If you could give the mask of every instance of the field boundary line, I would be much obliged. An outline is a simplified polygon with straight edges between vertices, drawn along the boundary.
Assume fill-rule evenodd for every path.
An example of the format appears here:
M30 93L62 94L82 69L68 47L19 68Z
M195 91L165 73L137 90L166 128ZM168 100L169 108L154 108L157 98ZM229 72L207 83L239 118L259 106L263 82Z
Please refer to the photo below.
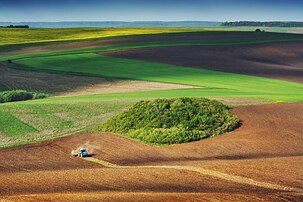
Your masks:
M146 168L166 169L185 170L199 173L200 174L209 176L237 183L250 185L264 188L282 191L288 191L292 192L303 193L302 189L286 186L279 185L271 183L258 181L250 178L234 175L229 174L217 171L201 168L193 166L170 166L166 165L152 166L124 166L116 164L111 163L106 161L97 159L92 157L88 157L86 158L82 158L82 159L95 163L99 164L107 168L125 169Z

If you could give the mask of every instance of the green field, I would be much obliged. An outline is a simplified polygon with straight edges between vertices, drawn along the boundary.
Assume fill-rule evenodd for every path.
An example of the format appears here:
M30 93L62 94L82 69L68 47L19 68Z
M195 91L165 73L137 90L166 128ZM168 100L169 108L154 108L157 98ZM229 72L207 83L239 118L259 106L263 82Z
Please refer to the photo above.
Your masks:
M75 74L79 75L140 80L189 85L197 88L143 92L121 93L77 96L73 97L51 97L46 99L12 103L0 104L0 147L30 143L72 134L87 130L110 116L127 108L136 101L143 99L184 97L203 97L221 99L235 99L239 98L248 99L263 99L272 102L303 102L303 84L272 79L206 70L152 62L116 58L95 54L99 52L149 47L180 45L214 45L218 46L232 44L252 44L268 42L303 40L303 35L279 34L266 33L254 38L249 38L210 40L175 41L144 42L120 44L97 47L39 53L18 54L10 56L0 56L0 61L4 62L8 59L13 59L13 63L31 71L55 72L61 74ZM135 34L151 34L167 32L177 32L181 30L169 29L113 29L102 30L98 29L60 29L62 33L55 29L40 29L20 30L20 32L32 32L23 38L21 33L10 35L9 31L18 32L19 30L2 29L0 33L2 40L2 45L9 44L40 42L47 40L53 41L60 40L71 40L117 36ZM0 86L0 91L6 90L6 86ZM2 53L6 46L0 46ZM3 35L9 38L3 40ZM183 29L182 32L190 30Z
M118 112L124 109L134 102L133 100L124 100L120 99L110 100L94 100L88 99L79 101L75 99L74 101L64 102L66 101L46 102L37 103L33 102L21 102L1 104L0 107L0 136L1 140L0 147L4 147L35 142L54 138L60 136L64 136L73 134L82 131L88 127L99 123L113 114Z
M275 100L294 101L302 101L303 93L303 85L295 83L265 78L228 73L219 72L207 70L184 67L173 65L126 59L115 58L89 53L87 54L67 55L21 59L16 61L16 63L24 65L29 68L56 71L80 73L90 75L115 78L120 78L142 80L190 85L202 87L201 94L196 90L196 96L206 96L210 91L212 96L244 96L262 98ZM187 95L186 91L193 92L192 88L187 90L182 90ZM181 90L174 91L178 95Z

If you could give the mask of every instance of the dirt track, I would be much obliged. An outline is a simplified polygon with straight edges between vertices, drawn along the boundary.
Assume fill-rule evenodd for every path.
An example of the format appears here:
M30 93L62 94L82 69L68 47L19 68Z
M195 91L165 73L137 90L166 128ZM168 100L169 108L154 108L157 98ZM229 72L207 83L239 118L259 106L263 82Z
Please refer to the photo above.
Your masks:
M20 200L41 200L47 198L54 200L70 200L76 198L80 200L131 200L134 196L138 200L182 200L186 199L201 200L211 199L226 200L284 200L302 201L303 177L303 148L302 144L303 136L303 104L282 104L280 105L269 105L237 107L233 109L242 121L242 126L234 132L207 140L187 144L164 147L155 147L142 144L117 135L109 134L83 134L63 138L53 141L20 147L0 150L0 195L7 199ZM239 182L193 171L151 167L138 167L141 166L184 166L226 174L229 178L240 177L263 183L267 183L281 187L290 187L297 191L282 191L278 189ZM90 150L95 154L94 158L125 166L136 166L131 168L118 168L103 166L97 163L86 161L70 156L70 151L80 146L89 146ZM70 194L59 195L63 193Z
M296 41L298 42L290 42L272 43L251 45L217 46L189 46L167 47L162 47L139 49L106 53L104 54L111 56L125 58L137 59L149 61L154 61L192 67L228 72L266 77L279 79L303 83L303 64L302 60L303 52L303 42Z

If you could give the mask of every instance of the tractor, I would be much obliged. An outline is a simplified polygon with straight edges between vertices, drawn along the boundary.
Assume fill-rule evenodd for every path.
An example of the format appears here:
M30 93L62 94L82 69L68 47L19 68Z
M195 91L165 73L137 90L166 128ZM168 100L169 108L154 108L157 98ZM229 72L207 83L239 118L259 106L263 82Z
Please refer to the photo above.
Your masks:
M89 157L92 155L90 154L89 154L87 150L84 148L80 148L78 152L73 152L73 155L81 158L84 157Z

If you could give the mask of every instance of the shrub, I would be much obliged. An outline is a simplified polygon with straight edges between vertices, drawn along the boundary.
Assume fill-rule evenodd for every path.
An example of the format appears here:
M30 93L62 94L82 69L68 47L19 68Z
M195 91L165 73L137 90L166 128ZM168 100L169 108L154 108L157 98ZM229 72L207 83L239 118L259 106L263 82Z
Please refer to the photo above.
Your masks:
M13 91L8 91L0 92L0 103L11 102L17 101L21 101L35 99L41 99L47 97L47 94L43 93L33 92L29 92L25 90L11 90Z
M153 144L176 144L195 141L214 136L231 131L238 125L238 118L229 111L228 107L217 101L205 99L206 98L176 98L174 99L158 99L151 101L140 101L134 105L128 110L111 118L101 125L101 130L103 131L119 133L146 143Z

